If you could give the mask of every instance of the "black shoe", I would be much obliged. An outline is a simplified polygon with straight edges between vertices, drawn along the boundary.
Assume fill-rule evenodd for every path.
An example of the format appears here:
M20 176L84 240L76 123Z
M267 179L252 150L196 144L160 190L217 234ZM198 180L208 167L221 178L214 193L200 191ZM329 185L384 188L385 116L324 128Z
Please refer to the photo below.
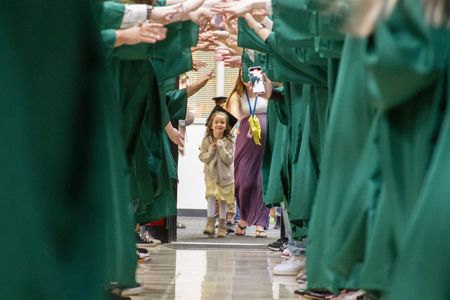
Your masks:
M322 300L326 299L333 295L333 294L326 290L320 289L314 289L312 290L307 290L303 295L303 296L305 299Z
M268 248L274 251L282 251L285 246L287 245L288 241L288 239L286 238L282 239L279 239L276 241L268 245Z
M148 249L142 248L137 247L137 251L140 253L144 254L148 254L149 253Z
M159 245L153 241L154 240L148 238L145 234L143 234L140 232L136 232L136 244L146 247L153 247Z

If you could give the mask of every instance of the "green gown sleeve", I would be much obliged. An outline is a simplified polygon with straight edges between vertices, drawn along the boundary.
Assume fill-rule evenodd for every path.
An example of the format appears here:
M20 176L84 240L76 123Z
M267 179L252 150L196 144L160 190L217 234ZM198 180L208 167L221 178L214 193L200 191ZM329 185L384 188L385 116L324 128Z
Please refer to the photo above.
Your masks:
M266 53L270 52L270 48L264 42L248 25L245 19L239 17L238 22L238 46L244 48L252 49L257 51Z
M114 46L116 41L116 37L115 30L113 29L106 29L101 31L101 35L103 48L108 65L112 64L114 50Z
M176 56L172 56L160 59L152 59L152 64L153 62L154 67L158 72L157 76L159 82L164 81L168 79L176 77L185 72L192 70L192 53L189 48L179 52Z
M198 43L199 26L193 22L191 21L185 21L182 26L184 34L184 40L183 38L184 43L183 43L186 48L195 47Z
M370 99L375 106L381 109L389 109L402 104L416 94L430 87L445 66L442 62L447 59L445 55L450 43L448 31L444 29L430 30L424 19L418 11L402 2L393 13L388 22L381 22L377 27L367 50L367 63L371 78L368 88L370 94L375 96ZM398 30L406 26L410 26L410 30ZM402 10L406 13L400 15Z
M272 15L274 23L273 26L273 30L277 35L277 47L307 47L311 42L318 31L317 26L317 12L307 9L305 0L294 1L288 0L272 0L273 15Z
M306 64L306 60L305 58L308 52L302 48L280 48L276 46L276 35L272 32L266 42L272 50L273 56L274 76L276 81L287 81L308 83L320 86L327 86L327 70L326 66Z
M121 26L123 18L125 11L125 4L112 1L106 1L102 3L101 16L101 29L119 29Z
M173 90L166 93L166 99L169 112L171 121L174 124L178 124L178 120L184 120L186 116L187 108L187 88L183 88L185 89Z

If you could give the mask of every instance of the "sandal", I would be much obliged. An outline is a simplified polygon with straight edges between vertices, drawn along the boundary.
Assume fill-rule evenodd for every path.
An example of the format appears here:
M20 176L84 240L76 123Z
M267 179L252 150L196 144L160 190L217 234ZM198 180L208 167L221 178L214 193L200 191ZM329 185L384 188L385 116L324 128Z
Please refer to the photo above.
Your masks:
M246 234L246 230L247 226L241 226L238 222L236 229L235 227L235 232L234 234L238 236L244 236Z
M266 234L265 230L258 230L257 228L255 237L258 238L267 238L267 234Z

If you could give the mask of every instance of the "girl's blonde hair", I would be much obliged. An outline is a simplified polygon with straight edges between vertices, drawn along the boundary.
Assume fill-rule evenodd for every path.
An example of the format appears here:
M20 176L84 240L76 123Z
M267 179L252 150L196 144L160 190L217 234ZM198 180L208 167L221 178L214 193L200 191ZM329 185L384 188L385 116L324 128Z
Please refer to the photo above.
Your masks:
M220 111L216 111L208 118L206 126L207 126L206 131L206 136L208 136L212 138L214 138L212 127L213 122L215 118L215 117L220 116L224 118L225 119L226 127L225 131L224 132L224 138L226 138L232 141L231 130L233 128L231 128L229 123L229 119L226 113Z

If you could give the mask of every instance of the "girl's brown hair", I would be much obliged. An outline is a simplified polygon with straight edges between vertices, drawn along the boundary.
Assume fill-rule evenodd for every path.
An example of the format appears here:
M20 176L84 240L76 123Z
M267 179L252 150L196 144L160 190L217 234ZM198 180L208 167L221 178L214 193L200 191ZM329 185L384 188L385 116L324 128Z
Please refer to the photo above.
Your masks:
M219 111L215 111L208 119L206 125L207 126L206 131L206 136L208 136L212 138L214 138L212 127L213 122L216 116L220 116L224 118L225 119L226 127L225 131L224 132L224 137L232 141L231 130L232 129L230 126L227 114L224 114L226 113Z
M229 109L229 104L231 97L235 94L236 94L240 97L242 97L246 88L246 87L244 84L242 77L242 69L240 69L233 89L230 93L230 94L225 104L225 107L228 111L230 108Z

